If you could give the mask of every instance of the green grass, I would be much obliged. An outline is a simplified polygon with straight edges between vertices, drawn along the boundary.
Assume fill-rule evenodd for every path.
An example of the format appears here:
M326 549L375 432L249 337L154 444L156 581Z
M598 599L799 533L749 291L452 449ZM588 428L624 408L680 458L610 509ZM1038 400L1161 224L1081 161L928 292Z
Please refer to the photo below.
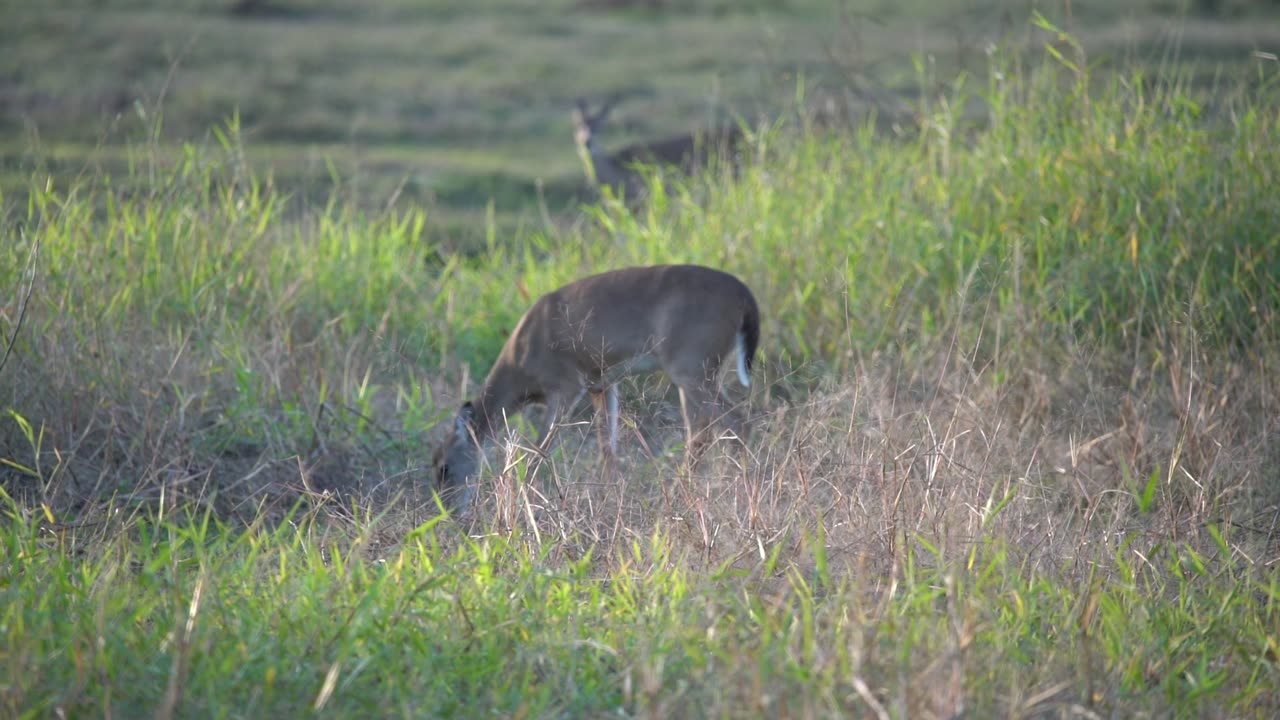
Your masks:
M940 717L1272 717L1280 706L1277 445L1280 277L1276 64L1264 55L1208 86L1193 63L1124 66L1101 62L1044 21L1036 37L1053 40L1056 53L994 52L984 73L950 78L922 59L913 82L941 89L920 106L921 132L893 140L862 130L787 122L758 134L737 177L670 178L635 215L610 201L562 221L515 221L459 183L475 236L466 255L438 231L438 207L368 201L361 162L320 164L313 193L288 185L237 121L220 119L188 143L155 140L94 150L109 160L68 180L56 150L32 147L33 181L2 199L0 257L0 336L11 351L0 370L0 714L17 717L110 716ZM704 262L740 274L759 296L765 328L750 400L755 427L746 452L717 452L692 471L678 463L679 424L664 382L638 379L625 387L623 447L616 472L598 460L588 428L575 426L545 459L518 438L496 443L472 520L440 520L429 492L427 460L440 423L475 386L518 317L538 294L592 270L666 260ZM385 6L391 23L417 6Z
M977 715L1063 715L1085 706L1102 715L1259 716L1274 702L1277 607L1280 581L1240 561L1224 543L1206 556L1178 542L1155 547L1139 562L1122 547L1050 570L1027 571L1001 546L980 544L950 560L921 542L906 551L894 583L837 572L809 538L798 552L770 546L771 557L752 574L671 557L671 537L642 537L601 558L519 534L459 542L435 522L404 529L353 507L359 518L335 531L315 511L293 514L293 522L236 531L197 514L164 519L139 516L93 528L69 528L20 511L8 502L2 623L6 653L4 708L8 716L87 715L239 717L287 716L595 716L604 715L761 716L867 714L874 708L912 717L936 715L960 702ZM869 688L896 688L868 707Z

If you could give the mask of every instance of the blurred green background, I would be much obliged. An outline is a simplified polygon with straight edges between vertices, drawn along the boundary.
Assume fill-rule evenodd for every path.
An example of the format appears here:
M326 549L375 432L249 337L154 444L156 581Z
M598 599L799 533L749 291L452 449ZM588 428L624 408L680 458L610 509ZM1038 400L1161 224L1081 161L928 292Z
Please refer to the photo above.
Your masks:
M1197 62L1204 83L1245 68L1251 50L1277 46L1276 2L1134 0L1089 2L754 0L416 0L372 0L355 4L330 0L88 0L34 3L9 1L0 8L0 191L19 200L32 179L65 183L81 173L103 171L121 178L137 157L130 147L162 148L203 141L238 114L246 162L301 202L324 202L337 187L369 209L411 204L429 207L434 237L446 251L477 239L489 217L501 228L565 220L587 198L568 115L575 98L623 98L603 143L607 149L736 118L753 124L800 112L855 118L872 106L880 110L905 107L962 71L983 71L987 46L994 41L1036 46L1027 18L1037 9L1079 36L1095 58L1160 63Z

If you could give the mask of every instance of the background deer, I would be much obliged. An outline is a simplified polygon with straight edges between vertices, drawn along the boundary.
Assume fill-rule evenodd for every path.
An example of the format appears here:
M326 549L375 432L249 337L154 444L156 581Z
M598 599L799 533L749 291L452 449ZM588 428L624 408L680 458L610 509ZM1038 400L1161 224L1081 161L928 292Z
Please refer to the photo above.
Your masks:
M596 409L606 411L610 454L616 451L618 428L617 380L626 375L661 370L678 387L686 433L686 450L692 459L709 440L707 432L712 423L722 423L741 440L745 437L745 419L724 395L719 378L723 360L735 352L738 380L746 388L759 337L759 310L753 294L741 280L725 272L694 265L666 265L622 269L583 278L540 297L521 319L506 342L477 396L460 407L452 431L432 458L436 488L448 507L465 510L473 493L467 482L476 474L484 445L511 416L535 402L546 406L537 444L545 451L551 447L557 419L571 411L585 393L591 393Z
M604 152L595 137L615 104L615 99L607 100L597 112L591 112L583 99L579 98L573 113L576 145L589 181L596 187L610 186L616 194L631 202L641 197L644 190L643 176L634 168L638 165L652 165L674 167L688 174L696 172L705 167L716 158L729 159L742 137L742 130L736 125L727 125L693 133L680 135L653 142L633 144L615 152Z

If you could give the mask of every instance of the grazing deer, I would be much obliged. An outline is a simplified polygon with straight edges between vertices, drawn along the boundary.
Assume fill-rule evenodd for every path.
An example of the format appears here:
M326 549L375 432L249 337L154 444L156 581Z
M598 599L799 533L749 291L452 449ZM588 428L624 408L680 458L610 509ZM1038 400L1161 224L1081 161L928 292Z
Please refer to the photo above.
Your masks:
M759 337L759 310L754 296L742 281L727 273L693 264L625 268L583 278L540 297L516 324L477 396L460 407L451 433L432 458L436 488L447 505L464 511L472 495L466 483L476 473L484 445L503 425L506 419L535 402L546 405L537 443L543 451L550 449L557 420L571 411L585 393L590 393L597 410L606 410L609 454L616 453L618 430L617 380L625 375L660 370L678 387L690 458L697 456L712 422L721 422L740 439L744 439L745 420L729 403L718 381L723 361L735 352L738 380L746 388Z
M649 143L637 143L612 153L604 152L595 141L596 134L614 106L614 100L609 100L595 113L590 112L584 100L578 99L573 115L576 145L589 181L596 187L608 186L628 201L640 199L644 189L643 178L636 165L674 166L687 174L695 173L717 157L728 159L742 137L742 130L734 124L695 133L681 135Z

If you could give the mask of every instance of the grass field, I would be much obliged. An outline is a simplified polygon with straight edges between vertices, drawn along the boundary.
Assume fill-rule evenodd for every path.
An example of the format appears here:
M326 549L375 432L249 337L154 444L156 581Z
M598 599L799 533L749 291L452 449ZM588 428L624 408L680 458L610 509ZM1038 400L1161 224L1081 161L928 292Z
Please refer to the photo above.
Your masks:
M70 181L86 174L110 173L118 184L132 182L133 147L141 145L168 158L181 157L183 144L211 142L210 132L238 113L246 163L303 207L325 203L337 189L367 210L428 208L428 230L449 251L481 248L487 220L506 235L572 222L586 193L568 122L574 98L623 97L605 146L661 137L718 120L773 121L816 111L858 119L870 106L885 112L939 93L959 71L984 74L989 42L1039 49L1045 39L1030 28L1024 2L834 2L830 0L697 0L646 11L644 2L559 0L534 3L515 0L369 0L358 9L334 0L258 0L258 13L236 14L234 0L186 0L171 3L68 0L33 5L10 0L0 36L0 193L23 197L34 176ZM1249 72L1251 49L1273 50L1280 36L1267 2L1128 0L1075 2L1043 8L1084 42L1095 61L1193 65L1190 80L1199 87ZM912 54L930 64L929 78L913 68Z
M1072 3L1029 18L1026 9L918 3L837 11L825 3L692 3L678 10L585 9L573 3L373 3L358 15L340 4L269 2L267 16L231 17L225 4L66 4L5 13L4 119L0 291L0 717L1274 717L1280 709L1280 202L1279 40L1269 4L1200 3L1186 17L1154 3ZM600 461L585 407L546 458L530 449L522 420L493 450L471 518L441 518L429 491L429 452L526 307L539 294L593 270L674 260L730 269L753 288L763 312L762 350L747 401L755 425L745 452L719 446L696 468L683 468L678 404L661 377L627 383L618 472ZM674 132L731 109L776 120L754 134L736 176L666 177L643 208L587 203L566 117L573 96L627 92L616 142ZM821 111L826 97L864 101L869 88L909 107L918 123L897 137L795 110L797 89ZM120 82L129 101L117 114L95 103Z

